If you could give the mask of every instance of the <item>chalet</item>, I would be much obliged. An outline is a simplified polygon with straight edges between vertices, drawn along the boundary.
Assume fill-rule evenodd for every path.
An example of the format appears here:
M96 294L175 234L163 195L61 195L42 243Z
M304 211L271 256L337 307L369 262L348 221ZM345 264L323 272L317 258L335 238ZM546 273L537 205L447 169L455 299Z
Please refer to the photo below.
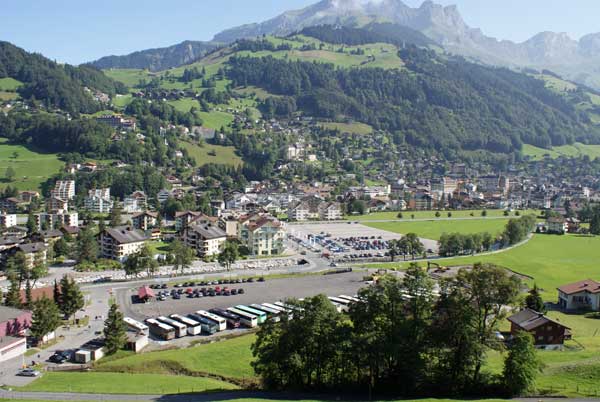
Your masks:
M145 233L139 230L125 226L120 227L106 228L99 236L100 250L103 258L111 259L123 262L131 255L138 252L143 246L148 239Z
M40 196L39 192L35 191L23 191L19 192L19 198L22 202L29 203L35 199L38 199Z
M4 211L4 212L9 214L13 214L17 213L19 206L21 202L18 198L13 197L9 197L9 198L0 199L0 211Z
M565 285L558 288L558 304L561 309L569 311L582 310L600 311L600 282L590 279L585 280Z
M37 265L45 265L47 261L47 246L43 243L27 243L23 244L19 244L17 247L18 251L21 251L25 256L26 265L28 268L32 268Z
M546 316L542 313L527 308L509 317L508 320L511 324L511 333L514 337L519 331L525 331L529 333L533 336L536 347L549 348L561 348L565 340L571 338L570 329L562 324Z
M563 234L568 232L568 225L566 221L563 217L551 217L546 220L546 229L547 233L556 234Z
M59 197L53 196L46 201L46 209L48 213L55 214L65 213L68 209L68 200Z
M247 248L251 255L258 256L278 255L283 253L285 249L284 243L285 235L285 229L282 223L275 218L271 216L259 214L254 214L242 217L239 221L238 232L238 238Z

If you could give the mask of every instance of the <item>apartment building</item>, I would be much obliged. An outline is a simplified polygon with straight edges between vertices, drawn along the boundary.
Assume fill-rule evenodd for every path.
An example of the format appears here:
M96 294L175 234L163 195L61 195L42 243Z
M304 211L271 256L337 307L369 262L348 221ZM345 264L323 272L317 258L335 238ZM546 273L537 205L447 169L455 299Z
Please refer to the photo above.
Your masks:
M101 213L103 214L110 213L113 207L114 203L110 196L110 188L105 188L103 189L97 189L89 190L87 196L84 201L84 208L89 211L95 213Z
M227 234L219 227L210 223L198 224L194 223L187 226L183 229L182 240L187 246L195 250L196 254L200 257L210 257L219 254L223 246L227 239Z
M285 249L284 243L285 235L285 229L282 223L272 216L259 214L243 217L240 220L238 239L247 247L251 255L256 256L261 256L278 255L283 253Z
M72 200L75 196L75 180L60 180L55 183L55 186L53 190L51 190L51 196L65 200Z
M123 262L131 255L138 252L143 246L148 239L144 232L127 226L120 226L122 227L107 228L101 233L99 235L99 241L101 256L104 258L116 260L120 262Z
M4 212L0 212L0 228L9 228L17 225L17 215L15 214L8 214Z

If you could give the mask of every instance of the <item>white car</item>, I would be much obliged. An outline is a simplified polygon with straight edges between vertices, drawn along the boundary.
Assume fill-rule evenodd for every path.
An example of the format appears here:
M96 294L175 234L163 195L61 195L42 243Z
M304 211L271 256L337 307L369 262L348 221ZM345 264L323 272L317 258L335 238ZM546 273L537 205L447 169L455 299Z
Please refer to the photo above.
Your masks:
M42 374L38 371L33 369L26 368L28 369L21 369L17 374L18 376L31 377L38 377Z

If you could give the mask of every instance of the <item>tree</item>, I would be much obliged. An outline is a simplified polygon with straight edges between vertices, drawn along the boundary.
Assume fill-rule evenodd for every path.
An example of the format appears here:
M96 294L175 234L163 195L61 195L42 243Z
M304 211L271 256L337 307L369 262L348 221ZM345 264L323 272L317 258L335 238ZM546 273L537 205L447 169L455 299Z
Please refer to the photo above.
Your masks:
M98 244L90 227L86 226L79 233L76 245L77 257L79 262L95 262L98 257Z
M222 250L219 254L217 258L219 264L225 267L228 272L231 268L231 265L236 262L239 257L239 252L238 243L231 241L227 241L224 246Z
M61 322L59 309L53 301L44 296L33 303L32 316L32 323L30 329L31 335L40 343L44 336L54 331L59 327Z
M59 306L61 303L61 294L60 289L58 283L55 278L53 288L53 301Z
M594 235L600 235L600 206L597 206L593 209L590 221L590 233Z
M541 313L545 312L545 305L541 296L538 288L535 283L534 286L529 292L525 299L525 303L526 307L531 309L537 312L541 312Z
M399 219L403 219L403 214L404 213L400 212L397 214L397 218Z
M124 316L119 309L117 304L111 304L107 319L105 320L103 332L105 339L105 345L108 356L115 353L126 346L127 336L126 332L127 330L124 320Z
M33 213L33 210L30 209L28 216L27 223L26 221L27 232L30 236L36 233L37 231L37 227L35 217Z
M520 331L513 337L509 352L504 363L503 378L506 389L510 392L511 396L520 396L527 392L535 389L536 378L540 368L540 364L534 344L533 336L525 331Z
M56 241L53 246L53 250L56 257L67 256L69 253L69 245L66 240L62 237Z
M438 211L436 211L435 215L437 218L441 217L441 213Z
M64 275L60 282L60 287L61 295L59 308L67 319L69 319L80 309L84 307L85 303L83 294L80 289L79 285L74 282L74 280L65 275Z
M140 250L132 255L128 257L123 266L125 271L127 275L135 275L145 270L149 275L155 271L158 266L158 262L154 259L151 251L147 244L144 244Z
M9 282L10 282L8 290L5 296L4 304L8 307L21 308L22 306L20 294L20 290L19 283L16 276L10 275L9 278Z
M122 210L120 207L116 206L111 209L110 216L110 221L109 225L112 227L116 227L121 225L122 223Z
M487 210L483 210L481 213L482 218L483 217L487 217L488 213L487 214Z
M184 269L189 268L194 258L194 251L179 240L175 240L171 246L170 251L173 256L174 262L174 269L175 271L179 270L184 271Z
M6 169L5 173L5 177L8 182L12 182L14 179L16 175L16 173L12 166L10 166Z

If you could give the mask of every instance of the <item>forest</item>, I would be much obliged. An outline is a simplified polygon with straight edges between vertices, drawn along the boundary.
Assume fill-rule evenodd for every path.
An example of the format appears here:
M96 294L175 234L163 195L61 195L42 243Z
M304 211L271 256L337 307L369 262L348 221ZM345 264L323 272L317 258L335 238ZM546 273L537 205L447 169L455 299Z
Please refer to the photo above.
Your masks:
M74 114L83 113L92 113L102 109L102 105L94 100L84 89L84 87L101 91L110 95L126 92L126 87L104 75L101 71L89 66L77 67L66 65L61 65L46 58L41 55L29 53L7 42L0 42L0 78L10 77L24 83L18 90L22 98L29 100L36 100L43 103L49 108L58 108Z
M271 98L260 107L270 115L278 114L287 115L296 108L306 115L335 120L352 119L369 124L376 129L397 132L409 145L441 151L446 157L454 157L459 150L473 151L480 150L505 154L517 151L526 143L545 148L577 142L600 143L600 131L591 125L588 116L578 110L564 98L547 89L542 81L507 69L486 67L468 62L460 58L445 59L428 50L412 47L398 51L405 64L405 68L388 70L376 68L336 68L332 64L283 60L272 58L232 57L228 63L227 75L235 86L257 85L275 95L282 95L293 98L277 103Z

